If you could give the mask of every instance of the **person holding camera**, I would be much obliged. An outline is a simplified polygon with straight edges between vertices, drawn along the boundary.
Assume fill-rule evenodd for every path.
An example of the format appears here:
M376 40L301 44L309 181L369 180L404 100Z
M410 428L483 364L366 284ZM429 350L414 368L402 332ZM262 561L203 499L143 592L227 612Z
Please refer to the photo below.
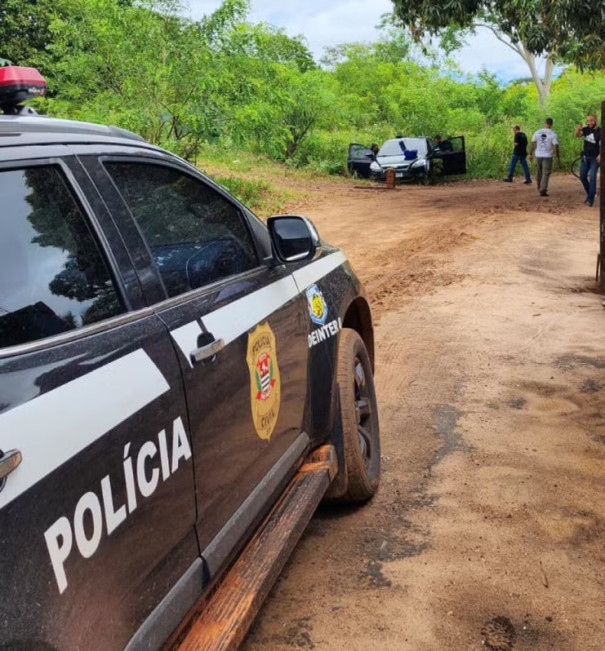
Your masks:
M584 144L580 168L580 179L586 192L585 204L592 207L595 201L597 185L597 174L600 162L601 131L595 115L589 114L587 117L586 125L579 124L575 132L575 136L584 139Z

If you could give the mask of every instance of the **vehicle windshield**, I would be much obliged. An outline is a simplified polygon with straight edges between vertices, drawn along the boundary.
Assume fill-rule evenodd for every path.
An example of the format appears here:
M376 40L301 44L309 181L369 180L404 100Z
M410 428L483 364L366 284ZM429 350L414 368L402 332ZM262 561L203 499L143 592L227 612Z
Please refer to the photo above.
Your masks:
M423 156L427 154L427 142L425 138L405 138L386 141L383 145L377 155L381 157L403 156L403 149L408 150L417 150L419 156Z

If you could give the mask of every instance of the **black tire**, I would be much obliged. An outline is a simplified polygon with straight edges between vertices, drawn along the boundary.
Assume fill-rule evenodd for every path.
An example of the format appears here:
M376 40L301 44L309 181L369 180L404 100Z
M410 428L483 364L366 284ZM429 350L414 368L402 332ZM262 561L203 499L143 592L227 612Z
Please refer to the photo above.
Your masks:
M345 466L341 471L346 473L347 491L339 500L346 503L364 502L370 499L378 488L380 476L380 440L378 411L371 363L364 342L356 331L345 328L341 331L338 354L337 379L339 390Z
M582 157L578 158L573 162L571 167L571 171L574 176L579 179L580 177L580 172L581 158Z

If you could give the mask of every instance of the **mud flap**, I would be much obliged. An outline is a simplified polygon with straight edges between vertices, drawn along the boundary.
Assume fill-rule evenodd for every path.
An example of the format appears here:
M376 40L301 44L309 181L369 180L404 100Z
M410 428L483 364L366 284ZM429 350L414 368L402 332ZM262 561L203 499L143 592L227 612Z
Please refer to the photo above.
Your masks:
M334 403L334 423L331 438L331 442L335 450L338 466L338 473L326 494L325 499L328 500L338 499L346 494L348 489L348 484L346 466L343 431L341 414L340 393L339 387L337 383L336 387Z

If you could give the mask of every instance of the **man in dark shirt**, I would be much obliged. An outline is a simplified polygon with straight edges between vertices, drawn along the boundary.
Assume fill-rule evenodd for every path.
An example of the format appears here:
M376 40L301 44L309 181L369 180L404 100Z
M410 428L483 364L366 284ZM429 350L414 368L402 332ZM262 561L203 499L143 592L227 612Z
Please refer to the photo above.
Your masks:
M514 135L514 149L509 166L508 175L503 181L512 183L517 163L520 163L525 175L525 184L531 184L532 182L529 168L527 162L527 153L528 139L525 133L521 131L520 126L516 125L513 127Z
M443 153L448 152L452 152L453 148L452 144L450 140L443 140L442 135L435 135L434 139L435 145L435 149L437 149Z
M587 195L585 200L585 204L593 207L596 194L598 168L600 163L600 155L601 131L597 123L597 118L590 113L587 117L587 122L586 126L578 125L575 135L584 139L584 145L580 170L580 179L583 185Z

